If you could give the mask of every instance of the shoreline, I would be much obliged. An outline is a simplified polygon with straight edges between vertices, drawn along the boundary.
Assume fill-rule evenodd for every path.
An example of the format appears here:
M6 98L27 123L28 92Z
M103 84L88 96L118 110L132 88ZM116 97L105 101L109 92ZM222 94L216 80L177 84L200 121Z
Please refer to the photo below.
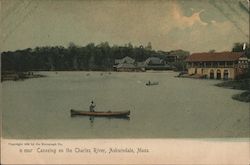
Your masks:
M215 84L215 86L220 87L231 89L243 90L242 91L242 92L238 94L233 95L232 98L232 99L243 102L250 102L250 79L248 78L249 79L232 80L228 81L224 81L220 83Z
M231 98L235 100L248 103L249 101L250 103L250 78L244 78L246 79L232 80L225 80L222 82L215 84L215 86L220 87L226 88L229 89L234 89L241 90L244 92L240 92L242 93L232 95L232 97ZM180 78L187 78L205 80L209 80L203 77L205 76L197 75L189 75L186 73L184 74L180 74L177 76L175 77Z
M247 79L233 80L229 80L225 81L215 84L215 86L220 87L231 89L243 90L242 91L242 92L238 94L233 95L232 98L232 99L243 102L250 102L250 80L249 78ZM39 78L46 77L46 76L38 73L42 71L34 71L20 72L10 71L6 71L1 73L1 82L6 81L18 81L33 78ZM187 76L186 74L182 74L184 75L179 75L174 77L181 78L187 78L200 79L204 79L204 78L198 75L199 76ZM144 72L156 73L165 72L163 71L157 71L149 70ZM115 71L110 71L104 70L106 71L93 71L96 72L107 72L111 73L112 72L117 72ZM48 71L51 72L55 72L56 74L61 71ZM86 70L86 72L94 72L92 71ZM171 71L169 70L165 70L168 72ZM172 72L176 72L172 70L171 70ZM137 73L139 72L134 72Z
M6 81L17 81L33 78L38 78L45 77L47 76L36 73L32 72L34 71L20 72L8 71L6 72L2 72L1 75L1 82Z

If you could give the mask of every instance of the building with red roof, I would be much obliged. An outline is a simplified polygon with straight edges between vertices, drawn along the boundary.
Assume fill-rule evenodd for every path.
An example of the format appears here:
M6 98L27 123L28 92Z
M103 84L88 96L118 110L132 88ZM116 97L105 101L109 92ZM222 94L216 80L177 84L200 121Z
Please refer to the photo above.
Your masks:
M194 53L187 57L186 62L187 62L188 74L191 75L200 75L200 77L203 77L213 79L235 79L240 75L246 72L246 71L248 67L248 60L244 53L245 52L207 52L205 53Z

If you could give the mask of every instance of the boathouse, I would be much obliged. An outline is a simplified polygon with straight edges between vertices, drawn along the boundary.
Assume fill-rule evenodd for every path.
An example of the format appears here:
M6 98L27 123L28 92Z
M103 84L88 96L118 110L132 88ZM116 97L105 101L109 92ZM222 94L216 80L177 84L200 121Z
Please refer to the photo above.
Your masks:
M201 77L213 79L235 79L239 76L245 73L248 67L248 60L244 53L245 52L209 52L207 53L194 53L187 57L186 62L187 62L188 74L191 75L197 75Z

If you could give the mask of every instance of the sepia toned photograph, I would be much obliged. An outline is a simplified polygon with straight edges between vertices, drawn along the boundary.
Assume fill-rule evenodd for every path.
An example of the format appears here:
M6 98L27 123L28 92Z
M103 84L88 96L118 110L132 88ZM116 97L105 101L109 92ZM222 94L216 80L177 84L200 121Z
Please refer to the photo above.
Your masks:
M1 0L1 115L2 120L1 131L1 139L6 140L93 140L119 140L128 139L132 140L183 139L223 142L228 140L233 142L244 141L249 138L250 120L250 56L249 33L249 0L72 0ZM129 152L129 148L114 148L115 152ZM135 152L150 152L145 148L137 148ZM114 151L109 148L106 153ZM14 142L7 144L13 146Z

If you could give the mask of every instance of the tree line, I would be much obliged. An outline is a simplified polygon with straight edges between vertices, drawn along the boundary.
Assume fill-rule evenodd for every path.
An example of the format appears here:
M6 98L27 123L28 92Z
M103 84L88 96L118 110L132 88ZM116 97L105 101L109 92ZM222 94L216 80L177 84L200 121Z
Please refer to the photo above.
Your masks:
M29 48L21 50L3 52L1 55L2 59L2 71L14 71L18 72L29 71L41 71L72 70L112 70L114 63L115 59L120 59L126 56L128 56L138 61L143 61L152 56L161 58L165 59L169 52L160 51L156 51L152 49L151 42L146 46L134 46L130 43L126 44L123 46L118 46L116 45L110 46L108 42L103 42L95 46L95 43L90 43L85 46L80 47L74 44L75 43L70 43L68 47L58 46L53 46L37 47L33 49Z
M71 42L68 47L58 46L51 46L37 47L33 49L29 48L21 50L1 52L1 61L2 71L13 71L17 72L34 71L49 71L72 70L112 70L114 63L115 59L120 59L126 56L128 56L134 59L139 62L145 61L149 57L158 57L167 61L168 55L175 55L184 57L190 54L189 52L181 50L167 52L163 51L159 51L153 50L150 42L145 46L134 46L130 43L126 44L123 46L118 46L116 45L110 46L108 42L103 42L96 45L94 43L90 43L85 46L78 46ZM250 58L250 47L248 42L247 44L241 43L235 43L232 48L232 52L245 52L248 58ZM185 67L185 63L184 58L180 58L183 60L173 63L172 63L177 69L181 70ZM248 73L250 74L250 70Z

